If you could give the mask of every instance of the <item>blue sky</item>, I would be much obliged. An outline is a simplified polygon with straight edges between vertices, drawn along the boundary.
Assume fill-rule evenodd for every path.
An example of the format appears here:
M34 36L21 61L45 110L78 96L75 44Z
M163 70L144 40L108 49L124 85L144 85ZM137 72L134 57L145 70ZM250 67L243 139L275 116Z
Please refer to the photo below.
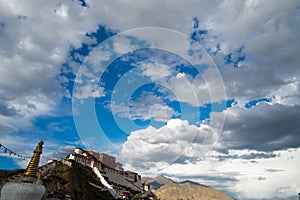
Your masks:
M299 191L299 169L300 148L299 61L300 5L296 0L282 3L271 1L243 1L239 2L217 1L150 1L74 1L65 0L42 3L34 2L0 1L0 56L2 61L0 65L0 143L18 154L31 155L34 147L41 138L45 141L42 164L49 159L64 157L77 146L110 153L123 163L126 169L136 171L146 176L164 175L178 181L189 179L227 192L240 199L259 199L277 196L285 198L296 196ZM10 155L0 148L0 169L24 168L29 162Z

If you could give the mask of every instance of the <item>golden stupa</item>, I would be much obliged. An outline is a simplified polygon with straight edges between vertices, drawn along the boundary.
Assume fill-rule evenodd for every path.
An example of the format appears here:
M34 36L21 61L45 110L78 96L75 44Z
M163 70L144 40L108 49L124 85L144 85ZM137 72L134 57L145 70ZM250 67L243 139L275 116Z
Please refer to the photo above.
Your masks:
M39 163L41 154L42 154L42 146L44 142L40 141L33 152L34 153L31 159L23 176L18 179L11 182L6 183L2 188L1 191L1 196L0 200L41 200L45 193L45 187L42 185L40 180L38 180L37 176Z
M26 176L32 177L36 177L37 175L38 167L40 159L40 155L42 154L42 150L44 142L41 140L38 144L33 152L34 153L33 156L30 161L27 168L25 173L23 174Z

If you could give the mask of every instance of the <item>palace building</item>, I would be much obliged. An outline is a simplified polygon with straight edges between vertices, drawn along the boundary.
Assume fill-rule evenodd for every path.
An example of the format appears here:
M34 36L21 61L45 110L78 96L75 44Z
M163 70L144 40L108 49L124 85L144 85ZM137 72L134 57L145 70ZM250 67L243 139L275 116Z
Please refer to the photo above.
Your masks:
M73 160L84 165L88 166L92 168L96 167L103 177L108 180L108 182L123 186L131 189L137 192L143 192L143 186L141 181L141 177L138 173L130 171L125 171L123 168L121 163L117 162L115 157L107 154L98 152L91 150L84 150L80 148L75 148L74 152L68 155L66 159L69 160Z

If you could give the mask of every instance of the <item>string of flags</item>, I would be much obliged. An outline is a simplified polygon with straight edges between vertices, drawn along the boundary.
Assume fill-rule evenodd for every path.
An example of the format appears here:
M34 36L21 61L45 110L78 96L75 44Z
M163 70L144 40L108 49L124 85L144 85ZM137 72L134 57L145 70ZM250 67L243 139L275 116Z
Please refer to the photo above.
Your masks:
M4 145L0 143L0 149L4 149L4 151L3 152L10 155L10 156L13 155L21 159L28 160L26 159L31 159L31 157L29 156L25 156L18 154L4 146Z

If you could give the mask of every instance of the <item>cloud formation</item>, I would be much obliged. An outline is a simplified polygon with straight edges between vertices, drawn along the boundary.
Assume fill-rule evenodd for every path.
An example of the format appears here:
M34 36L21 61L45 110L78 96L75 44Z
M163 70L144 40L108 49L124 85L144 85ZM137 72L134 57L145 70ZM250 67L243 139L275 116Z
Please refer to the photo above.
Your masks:
M60 75L61 66L67 59L70 50L70 46L76 47L80 47L85 37L85 33L97 29L96 24L91 23L86 23L88 18L85 13L85 9L80 4L80 2L66 2L62 3L55 1L42 4L35 2L25 2L9 1L11 2L0 1L0 41L1 45L0 50L0 56L1 60L0 69L0 97L3 105L7 106L11 112L14 107L20 117L21 114L23 123L30 126L31 120L40 115L48 115L54 112L57 107L55 102L59 101L64 95L64 91L57 79ZM2 106L0 115L2 127L6 127L6 132L16 132L22 125L14 123L22 119L15 115L7 115L9 110L4 111Z
M150 92L145 92L132 99L131 99L127 107L124 103L118 104L117 104L113 102L112 103L109 108L112 109L113 113L118 116L121 117L125 118L129 118L133 120L142 120L144 121L149 120L153 120L159 122L166 122L173 117L177 117L179 114L171 107L165 102L163 97L155 95L154 93Z
M201 158L203 151L206 153L214 147L214 150L228 154L228 151L236 149L239 150L246 149L266 152L270 152L278 150L285 150L289 148L300 148L299 130L300 130L298 117L300 113L298 106L294 106L292 109L288 106L277 104L272 105L267 103L262 102L257 105L248 109L236 107L231 107L222 112L211 113L211 122L207 124L202 124L198 127L190 124L186 121L172 119L164 126L158 129L150 127L132 132L128 138L126 143L124 143L122 152L127 159L133 162L144 161L155 162L158 160L165 161L176 160L179 156L183 156L193 158ZM257 158L267 158L275 154L247 154L237 157L246 159ZM222 134L218 136L218 128L221 117L219 116L226 114L226 122L221 130ZM132 153L133 147L137 153ZM229 155L229 158L234 158L234 155Z
M220 141L220 146L216 148L222 150L231 149L253 149L261 151L266 151L283 150L289 148L296 148L300 147L299 138L300 125L299 120L300 109L299 105L289 106L278 104L271 104L263 102L249 109L234 107L228 108L224 113L226 116L226 123L224 124L222 137ZM212 120L219 115L219 113L212 114Z
M39 3L35 1L18 2L13 0L8 2L0 0L0 132L5 134L19 131L29 127L34 129L34 120L45 115L52 116L59 115L62 108L58 105L64 97L70 97L64 83L72 82L71 78L62 76L65 71L76 74L79 64L70 58L70 51L81 47L84 42L91 51L91 44L98 42L95 37L87 34L97 31L100 24L117 31L141 27L153 26L173 29L181 32L201 43L215 63L224 83L221 87L209 65L194 77L190 74L173 70L177 62L182 64L180 59L171 56L158 59L154 62L140 63L140 74L157 83L162 84L176 95L163 96L171 101L175 100L196 107L215 102L234 99L235 105L220 112L211 112L209 120L196 124L175 118L180 115L160 97L150 94L144 95L142 99L135 99L125 106L118 102L115 106L117 114L125 117L142 120L153 119L160 122L168 122L163 126L132 131L124 145L121 154L132 168L160 169L174 161L165 173L174 176L183 177L179 170L200 181L206 180L212 183L215 175L231 183L218 186L227 189L233 186L244 197L255 197L255 191L264 197L293 194L300 185L294 179L300 175L292 166L298 166L299 148L300 85L299 55L300 16L299 1L275 2L269 0L232 2L226 1L205 1L193 0L186 2L180 0L170 1L108 1L86 1L87 6L82 6L81 1L55 1ZM74 96L79 99L101 97L105 95L104 88L93 88L83 84ZM158 41L165 47L171 46L179 52L191 53L173 38L169 35L159 36ZM90 55L89 61L96 66L95 71L101 71L99 63L108 59L111 52L98 52ZM129 41L122 38L112 46L120 54L131 48ZM245 104L261 98L271 99L269 103L261 102L247 109ZM216 171L205 171L210 175L191 173L204 168L212 168ZM16 139L6 136L1 139L9 144ZM80 61L84 61L84 56L78 53L74 56ZM97 82L99 77L89 76L88 81ZM31 136L25 139L16 138L27 144ZM213 153L211 158L202 157L208 152ZM58 154L53 155L61 156L65 149L60 149ZM70 70L63 66L67 61ZM262 185L257 192L257 183ZM288 167L281 163L292 163ZM201 62L209 60L206 56ZM83 81L78 75L78 82ZM223 137L219 138L221 129ZM226 120L223 127L223 116ZM271 190L267 185L274 186ZM276 177L272 177L276 170Z

